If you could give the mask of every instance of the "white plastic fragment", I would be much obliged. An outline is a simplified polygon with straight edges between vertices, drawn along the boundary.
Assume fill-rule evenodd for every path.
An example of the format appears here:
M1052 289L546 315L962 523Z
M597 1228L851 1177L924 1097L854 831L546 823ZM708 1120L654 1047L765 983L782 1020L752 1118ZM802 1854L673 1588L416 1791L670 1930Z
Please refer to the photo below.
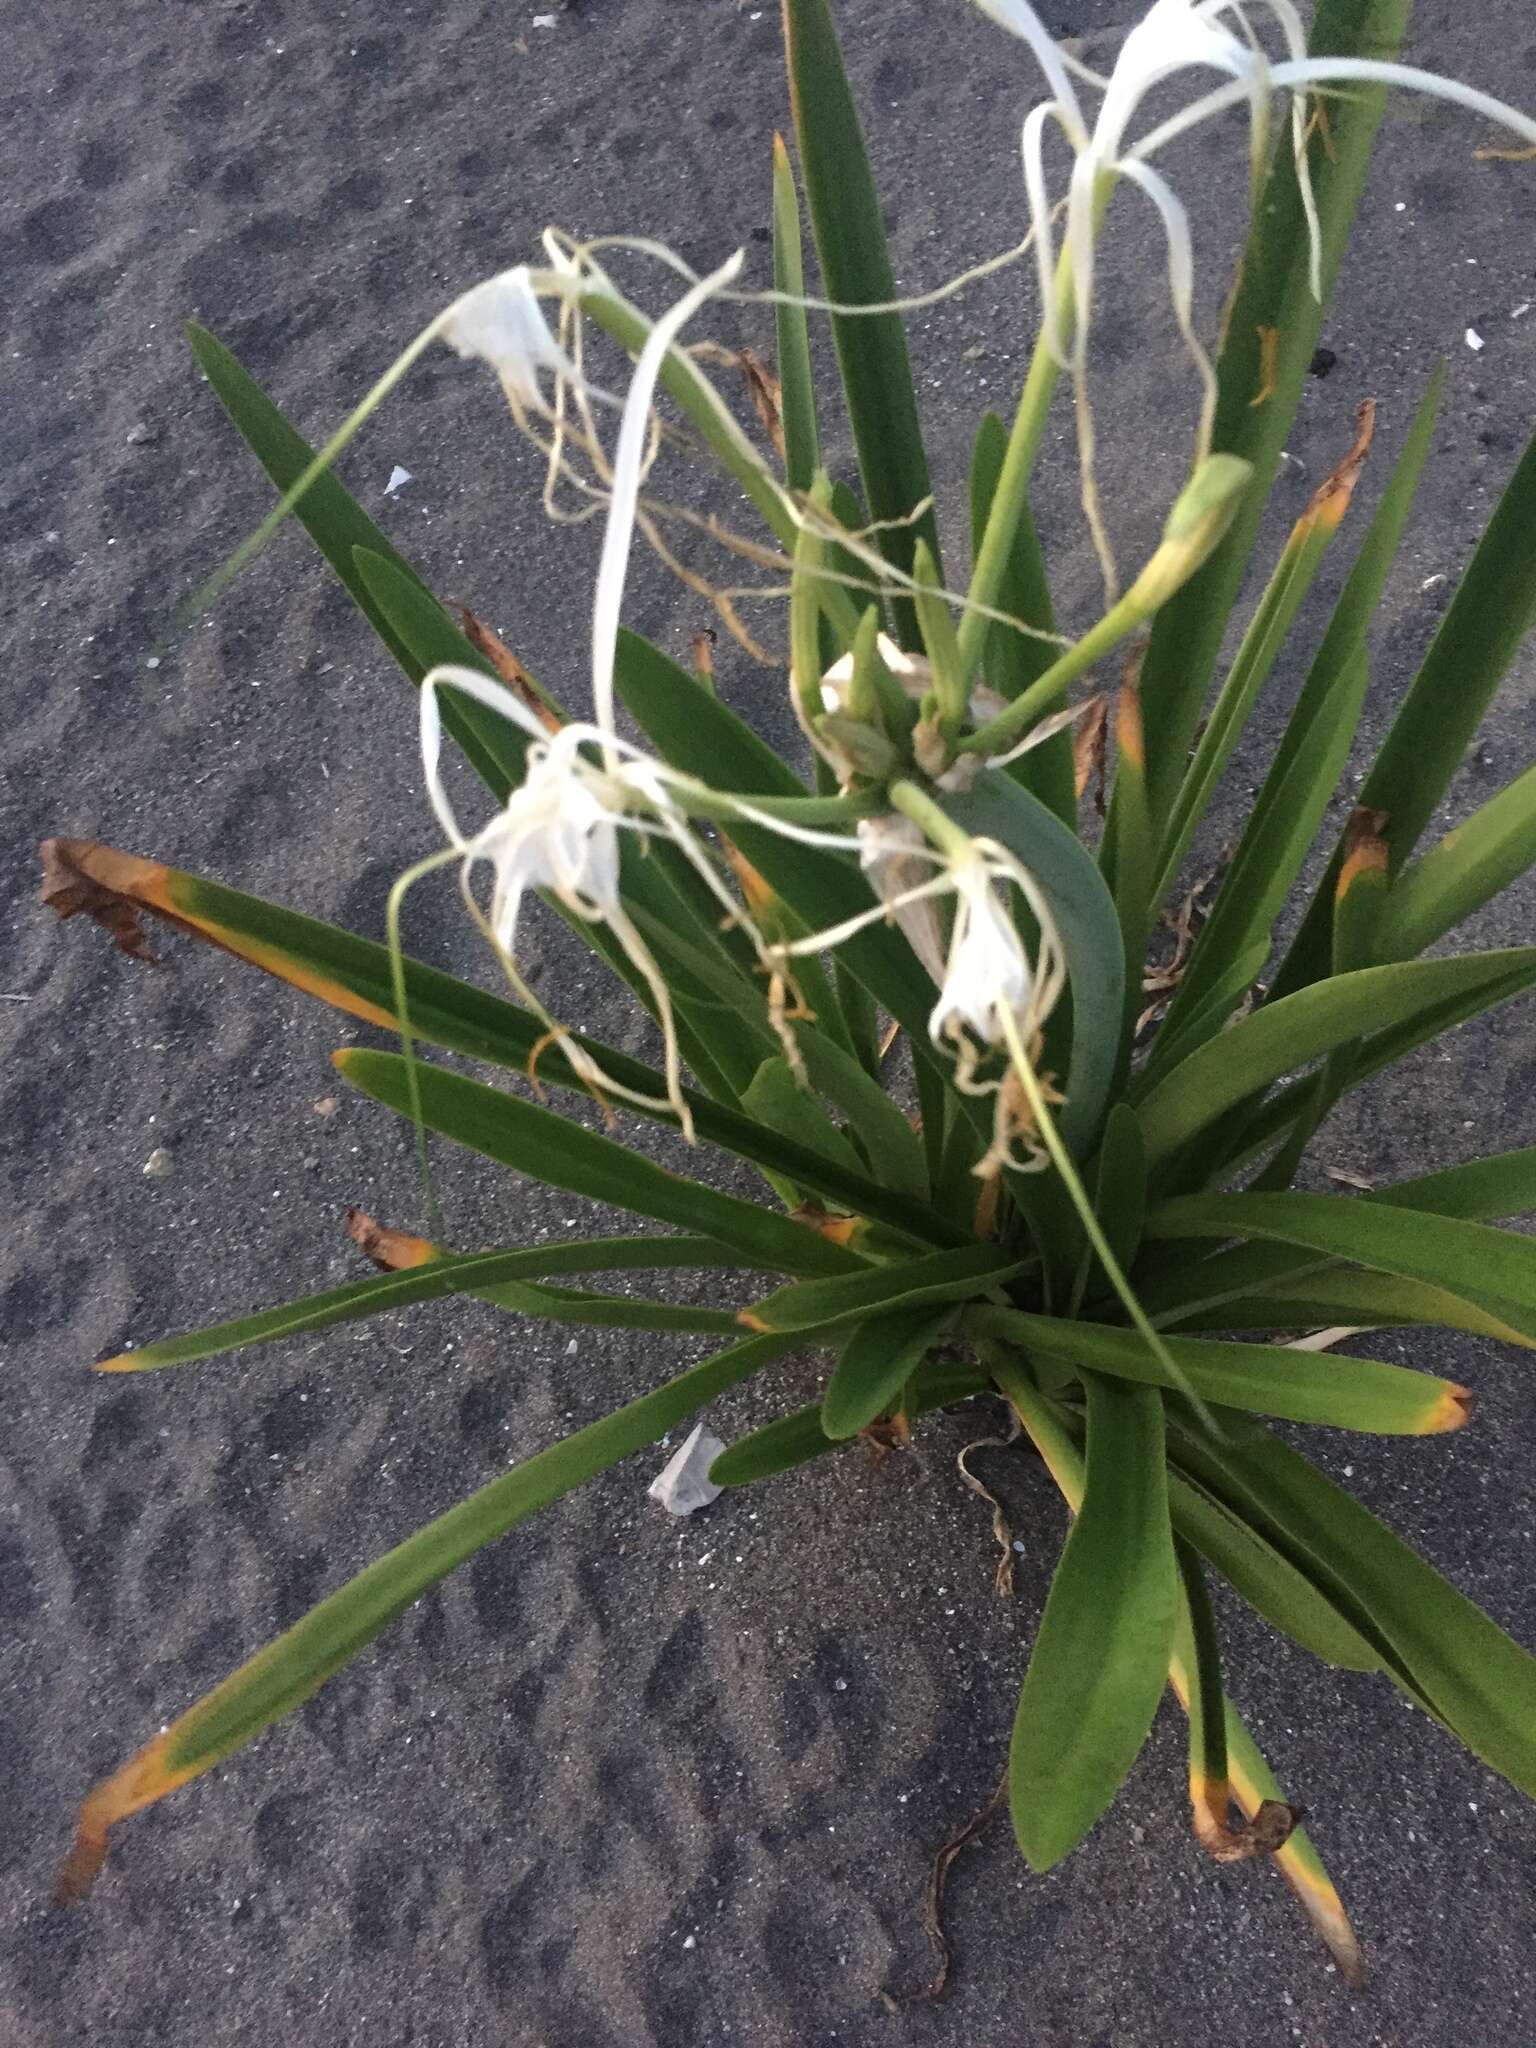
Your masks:
M725 1448L725 1444L698 1424L649 1486L648 1495L674 1516L686 1516L713 1502L723 1490L708 1479L709 1468Z
M411 472L399 465L395 465L392 469L386 488L385 495L393 495L406 484L413 480Z
M556 16L551 13L532 16L531 26L540 29L552 29L557 25Z
M1483 338L1475 329L1469 326L1466 330L1465 335L1466 344L1473 352L1480 352L1485 346Z

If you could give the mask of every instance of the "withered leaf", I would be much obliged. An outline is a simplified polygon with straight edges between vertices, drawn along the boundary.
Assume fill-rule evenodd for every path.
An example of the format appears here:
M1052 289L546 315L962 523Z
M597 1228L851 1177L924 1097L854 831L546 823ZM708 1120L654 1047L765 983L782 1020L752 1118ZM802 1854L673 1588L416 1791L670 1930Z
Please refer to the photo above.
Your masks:
M781 460L785 458L785 445L780 381L750 347L738 350L736 359L754 409L772 446Z
M1248 1860L1259 1855L1273 1854L1283 1847L1304 1816L1303 1809L1278 1800L1263 1800L1252 1818L1235 1828L1196 1828L1202 1845L1216 1862L1227 1863Z
M1095 783L1095 807L1102 816L1105 810L1105 773L1108 724L1108 699L1100 696L1090 700L1091 707L1077 725L1073 738L1073 752L1076 796L1081 800L1091 781Z
M131 867L146 866L88 840L57 838L43 841L40 850L43 867L42 902L65 920L83 912L109 934L120 951L151 966L161 964L150 950L143 923L144 904L113 885L113 863Z
M561 730L561 720L539 692L528 672L497 634L466 606L458 607L465 634L477 651L490 663L498 677L551 734Z
M383 1271L398 1271L420 1266L438 1257L439 1249L431 1241L383 1226L361 1209L353 1207L345 1212L345 1221L348 1234L370 1260Z

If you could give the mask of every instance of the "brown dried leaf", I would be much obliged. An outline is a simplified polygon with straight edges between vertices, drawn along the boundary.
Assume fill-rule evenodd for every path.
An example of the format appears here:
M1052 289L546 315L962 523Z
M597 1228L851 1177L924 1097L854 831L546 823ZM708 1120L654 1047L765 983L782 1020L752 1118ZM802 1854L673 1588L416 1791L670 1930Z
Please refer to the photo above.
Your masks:
M370 1260L383 1271L397 1271L418 1267L440 1256L438 1247L428 1240L382 1226L364 1211L354 1207L344 1212L347 1233Z
M561 720L541 695L528 672L496 633L467 607L460 605L458 609L465 634L475 648L491 665L499 678L551 734L561 730Z
M907 1992L884 1986L879 1993L882 2004L893 2014L913 2004L934 2002L943 1996L954 1959L943 1921L944 1898L950 1867L962 1849L984 1831L1004 1802L1009 1782L1006 1767L995 1789L983 1806L945 1841L932 1859L925 1894L923 1915L925 1928L936 1954L936 1970L928 1982Z
M1196 1831L1202 1846L1216 1862L1231 1863L1250 1859L1259 1855L1272 1855L1282 1848L1304 1816L1303 1809L1278 1800L1264 1800L1251 1818L1235 1828L1202 1826L1197 1808Z
M694 669L700 680L712 686L715 677L713 649L717 641L717 636L713 629L702 628L692 635L692 654Z
M1101 816L1106 812L1105 783L1108 725L1108 699L1101 696L1091 700L1089 712L1078 725L1073 738L1073 751L1076 795L1080 801L1091 781L1095 783L1095 808Z
M1336 528L1344 517L1373 441L1376 409L1376 399L1368 397L1360 402L1355 412L1355 434L1349 450L1318 487L1298 523L1298 530L1320 522Z
M769 440L780 460L785 458L785 443L782 416L781 382L750 347L742 347L736 356L752 405Z
M812 1230L829 1241L845 1247L853 1243L867 1231L868 1225L862 1217L831 1212L813 1203L805 1203L791 1212L791 1219Z
M143 924L143 904L113 886L107 878L111 861L124 859L113 855L105 862L98 857L111 852L88 840L56 838L44 841L40 849L44 873L41 900L64 920L83 912L111 936L117 948L129 956L151 965L161 964L150 950Z

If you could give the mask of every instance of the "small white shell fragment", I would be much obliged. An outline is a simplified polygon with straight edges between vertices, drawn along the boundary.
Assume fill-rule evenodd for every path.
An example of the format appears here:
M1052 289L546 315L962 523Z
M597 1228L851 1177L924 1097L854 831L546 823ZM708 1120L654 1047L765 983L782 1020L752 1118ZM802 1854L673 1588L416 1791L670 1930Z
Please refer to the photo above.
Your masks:
M648 1495L674 1516L686 1516L713 1502L723 1490L708 1479L709 1468L725 1448L723 1442L705 1430L703 1424L698 1424L649 1486Z
M406 484L413 480L411 472L399 465L395 465L392 469L385 491L385 495L393 495Z
M142 1170L144 1176L153 1179L161 1179L169 1176L172 1170L172 1157L165 1147L156 1147L145 1161Z
M557 25L555 14L540 14L532 17L531 26L538 29L552 29Z
M1466 330L1465 335L1466 344L1473 352L1480 352L1485 346L1483 338L1475 329L1469 326Z

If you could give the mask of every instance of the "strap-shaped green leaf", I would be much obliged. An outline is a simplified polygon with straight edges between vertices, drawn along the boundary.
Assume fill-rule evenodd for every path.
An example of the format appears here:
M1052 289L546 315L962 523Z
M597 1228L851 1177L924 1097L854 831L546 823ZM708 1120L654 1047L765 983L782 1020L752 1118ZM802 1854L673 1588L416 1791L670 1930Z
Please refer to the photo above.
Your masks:
M482 1298L508 1312L551 1323L639 1330L733 1335L740 1329L733 1311L705 1306L610 1295L595 1291L560 1288L514 1279L484 1289Z
M1177 1460L1219 1496L1235 1495L1243 1512L1349 1615L1361 1632L1384 1647L1388 1672L1481 1758L1527 1793L1536 1792L1536 1660L1379 1520L1307 1461L1260 1428L1235 1424L1219 1449L1196 1443L1197 1425L1180 1426L1173 1449Z
M1445 1005L1485 1001L1512 977L1536 971L1536 948L1514 948L1457 958L1402 963L1335 976L1265 1007L1191 1053L1171 1070L1138 1107L1153 1168L1256 1093L1314 1058L1365 1033L1416 1029Z
M790 1470L826 1452L842 1448L847 1439L832 1439L822 1428L822 1408L818 1402L760 1427L718 1456L709 1470L714 1483L724 1487L746 1484ZM933 1359L922 1366L907 1395L906 1413L915 1418L935 1408L963 1401L987 1389L991 1378L969 1361Z
M108 1831L115 1823L203 1773L304 1701L432 1586L490 1542L579 1485L648 1444L788 1349L783 1339L759 1338L734 1345L518 1465L428 1524L344 1584L192 1706L91 1793L83 1804L75 1847L60 1882L60 1896L77 1897L90 1885L106 1856Z
M72 852L101 884L222 950L393 1036L398 1030L390 958L384 946L274 903L191 874L85 842L70 842ZM853 1212L929 1242L967 1242L969 1234L902 1193L813 1153L696 1090L684 1090L699 1136L847 1206ZM404 969L411 1030L418 1040L523 1073L546 1031L531 1012L408 957ZM571 1035L615 1082L658 1100L666 1093L662 1076L641 1062L578 1031ZM591 1094L555 1046L540 1052L538 1070L542 1083Z
M1321 299L1311 292L1309 234L1291 150L1281 146L1259 202L1239 271L1240 285L1227 314L1218 366L1220 393L1212 445L1253 463L1253 477L1238 516L1209 561L1159 614L1141 676L1153 816L1165 817L1177 787L1296 409L1349 236L1386 98L1383 88L1357 85L1345 96L1329 98L1326 136L1311 139L1309 161L1322 240ZM1412 0L1320 0L1309 41L1313 52L1391 60L1401 43Z
M770 1128L818 1153L842 1162L850 1173L862 1173L863 1167L847 1138L841 1133L815 1096L795 1078L784 1055L778 1053L761 1063L743 1098L743 1111Z
M1095 1168L1093 1207L1114 1257L1124 1272L1131 1272L1139 1247L1145 1212L1147 1187L1145 1144L1134 1108L1122 1099L1111 1108ZM1086 1300L1112 1289L1112 1284L1091 1248L1085 1246L1073 1294L1072 1313Z
M700 1236L668 1238L620 1237L563 1242L523 1249L438 1257L406 1270L386 1272L185 1335L138 1347L103 1362L97 1370L116 1372L140 1371L193 1363L244 1347L294 1337L422 1302L463 1294L489 1298L500 1284L561 1274L698 1267L738 1267L741 1255Z
M1536 1239L1482 1224L1399 1206L1313 1194L1191 1195L1161 1203L1150 1212L1145 1229L1148 1240L1258 1238L1295 1246L1444 1289L1490 1311L1528 1336L1536 1336Z
M1385 836L1394 877L1402 871L1454 777L1505 673L1536 618L1536 439L1532 440L1505 490L1359 794L1358 803L1386 813ZM1290 951L1277 974L1271 1000L1283 997L1327 970L1331 904L1343 856L1341 846L1332 859Z
M742 1322L762 1331L821 1330L853 1325L869 1316L922 1305L964 1301L982 1296L1016 1276L1025 1265L995 1245L976 1244L843 1274L834 1278L796 1283L775 1291L742 1313Z
M1375 1274L1346 1272L1326 1256L1269 1241L1248 1243L1195 1260L1172 1261L1154 1253L1137 1275L1137 1286L1154 1318L1194 1327L1235 1328L1291 1327L1311 1319L1321 1323L1393 1324L1399 1307L1405 1323L1426 1322L1471 1329L1522 1344L1529 1340L1482 1311L1469 1311L1469 1305L1433 1288ZM1536 1150L1533 1146L1373 1189L1364 1199L1376 1204L1419 1209L1465 1221L1487 1222L1536 1211ZM1261 1302L1282 1295L1285 1312L1266 1319ZM1229 1308L1260 1319L1227 1323L1220 1319Z
M734 1249L793 1273L853 1275L870 1270L858 1256L779 1214L703 1186L561 1116L481 1083L419 1060L415 1064L421 1115L430 1129L509 1168L566 1191L712 1237ZM413 1115L412 1066L400 1055L350 1047L334 1055L336 1067L350 1083L404 1117Z
M1071 1512L1080 1511L1084 1486L1080 1418L1044 1398L1003 1348L987 1346L988 1362L1046 1463ZM1361 1975L1360 1948L1342 1904L1312 1841L1298 1826L1274 1855L1274 1862L1350 1983L1358 1986ZM1284 1794L1240 1717L1227 1700L1225 1708L1225 1742L1233 1792L1245 1811L1253 1817L1264 1801L1284 1799ZM1169 1680L1188 1712L1193 1708L1196 1683L1193 1646L1180 1616L1176 1619Z
M778 303L775 308L777 359L785 449L785 479L793 491L808 491L821 461L808 327L804 308L792 303ZM774 135L772 175L772 211L775 290L789 300L805 297L802 228L792 166L782 136Z
M953 1319L953 1307L920 1307L877 1316L857 1327L840 1354L824 1394L821 1412L822 1427L828 1439L845 1440L857 1434L896 1405L904 1387Z
M1536 769L1535 765L1517 777L1399 876L1390 891L1376 938L1377 956L1385 961L1413 957L1450 932L1536 864Z
M1255 1330L1282 1331L1341 1326L1364 1329L1426 1326L1460 1330L1524 1348L1536 1348L1536 1336L1526 1334L1487 1308L1443 1289L1395 1275L1331 1266L1322 1272L1303 1255L1301 1272L1274 1279L1253 1295L1220 1295L1219 1304L1177 1313L1169 1319L1179 1330ZM1253 1248L1274 1251L1273 1245Z
M414 684L434 661L454 661L488 673L487 664L432 598L421 578L335 476L329 470L318 475L293 510L383 643ZM213 390L281 495L296 484L315 459L316 452L218 338L194 322L186 327L190 345ZM444 705L444 722L493 793L502 799L519 775L509 771L509 745L520 762L522 745L509 741L510 729L479 706L455 702ZM425 661L417 635L403 633L357 559L361 550L386 567L378 580L400 587L398 597L423 632L430 630L433 652Z
M1173 1643L1178 1584L1168 1512L1162 1402L1159 1393L1087 1376L1086 1477L1082 1504L1058 1563L1033 1649L1014 1726L1009 1763L1009 1804L1019 1844L1033 1868L1047 1871L1074 1849L1113 1801L1147 1737L1168 1672Z
M1161 839L1150 900L1160 903L1175 883L1217 786L1338 529L1339 520L1315 501L1292 528L1194 748L1194 755L1177 788Z
M1385 1667L1381 1656L1319 1586L1284 1553L1242 1519L1241 1514L1188 1477L1170 1476L1170 1510L1174 1529L1203 1555L1258 1614L1311 1654L1338 1668L1377 1672Z
M1032 1355L1144 1385L1191 1391L1203 1401L1288 1420L1387 1434L1430 1434L1458 1427L1467 1419L1468 1390L1446 1380L1377 1361L1342 1359L1270 1345L1173 1336L1163 1338L1172 1362L1185 1379L1182 1387L1136 1330L1044 1316L988 1305L969 1310L964 1321L966 1329L1003 1338Z
M1198 1019L1201 1006L1218 990L1226 991L1229 966L1235 959L1268 955L1273 927L1311 846L1346 764L1370 676L1364 650L1356 648L1312 695L1304 695L1286 732L1297 744L1276 757L1207 918L1200 930L1158 1037L1175 1044L1185 1023Z
M784 0L786 59L802 173L825 294L833 302L849 306L886 304L897 297L880 207L828 0ZM910 572L916 540L924 539L938 559L938 535L931 507L909 524L910 516L932 494L903 327L899 313L832 314L831 325L870 518L893 522L878 535L881 549L900 570ZM911 604L904 601L895 607L899 638L911 649L919 647Z
M921 1141L906 1115L881 1083L870 1076L858 1062L817 1029L797 1029L797 1045L811 1082L847 1119L868 1160L877 1164L882 1184L916 1202L926 1201L927 1173Z
M1233 860L1189 961L1159 1041L1176 1039L1231 955L1262 936L1266 953L1275 916L1288 895L1321 823L1323 809L1338 782L1368 677L1365 655L1366 636L1397 554L1432 438L1446 376L1442 362L1431 378L1339 598Z

